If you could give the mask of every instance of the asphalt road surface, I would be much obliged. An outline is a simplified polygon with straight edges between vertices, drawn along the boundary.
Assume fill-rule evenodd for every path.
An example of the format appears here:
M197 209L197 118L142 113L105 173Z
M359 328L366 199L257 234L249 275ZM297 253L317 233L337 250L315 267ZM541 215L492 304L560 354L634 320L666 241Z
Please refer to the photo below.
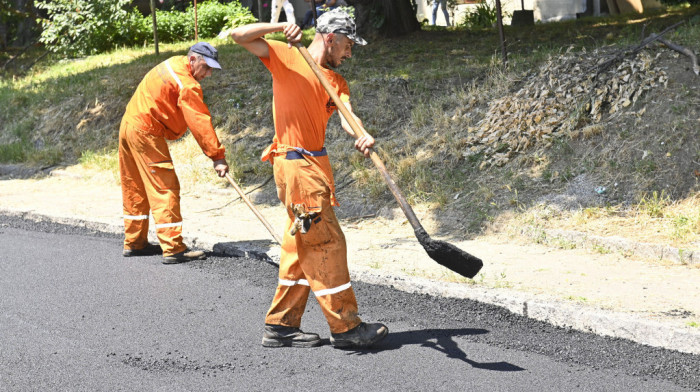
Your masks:
M301 327L326 338L324 346L308 349L289 348L271 349L261 347L263 319L275 290L277 272L276 265L255 260L210 255L207 260L177 265L162 265L160 257L122 258L120 237L52 223L31 222L0 215L0 391L467 391L683 391L700 389L700 357L555 327L515 315L502 309L469 301L405 293L388 287L353 282L363 320L388 324L390 335L372 350L337 350L328 344L329 330L313 296Z

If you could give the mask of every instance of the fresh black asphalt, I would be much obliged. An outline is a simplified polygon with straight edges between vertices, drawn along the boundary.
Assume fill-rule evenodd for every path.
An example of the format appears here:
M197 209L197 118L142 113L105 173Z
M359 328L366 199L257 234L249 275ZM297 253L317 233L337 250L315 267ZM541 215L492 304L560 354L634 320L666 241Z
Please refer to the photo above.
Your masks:
M264 349L260 343L264 318L277 282L277 266L262 261L211 254L207 260L178 265L161 265L159 256L122 258L120 236L48 222L35 222L0 214L0 391L58 390L85 391L143 390L200 391L324 391L328 390L367 391L433 391L456 390L491 391L669 391L700 390L700 357L557 327L516 315L500 308L471 301L407 293L384 286L353 282L363 320L385 322L391 334L373 350L334 350L328 343L315 349ZM330 332L312 296L301 328L328 338Z

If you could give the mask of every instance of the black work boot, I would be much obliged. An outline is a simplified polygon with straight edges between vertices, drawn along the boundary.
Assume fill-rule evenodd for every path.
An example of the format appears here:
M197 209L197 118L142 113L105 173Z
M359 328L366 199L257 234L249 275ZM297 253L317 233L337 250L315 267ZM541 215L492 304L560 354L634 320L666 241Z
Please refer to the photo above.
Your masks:
M388 328L384 325L380 323L366 324L368 323L361 322L358 326L346 332L337 334L333 333L332 332L330 340L332 345L337 348L361 348L368 347L382 340L388 333Z
M162 249L160 245L148 243L144 248L138 249L123 249L123 257L146 256L158 255L162 254Z
M265 347L297 347L304 348L319 346L322 342L318 334L310 333L304 333L300 328L277 325L265 324L264 333L262 341L262 345Z
M162 263L165 264L177 264L197 260L202 260L206 259L206 254L202 251L198 251L186 250L181 252L180 252L170 256L164 256Z

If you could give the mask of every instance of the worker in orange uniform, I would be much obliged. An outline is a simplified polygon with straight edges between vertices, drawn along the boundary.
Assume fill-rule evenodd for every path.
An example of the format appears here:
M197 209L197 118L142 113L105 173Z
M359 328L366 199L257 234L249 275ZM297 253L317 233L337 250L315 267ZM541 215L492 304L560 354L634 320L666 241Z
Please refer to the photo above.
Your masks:
M282 246L277 290L266 317L262 343L266 347L312 347L321 344L319 334L302 332L300 325L310 290L314 293L330 327L332 346L337 347L369 347L386 336L388 329L382 323L366 324L358 316L358 309L348 270L346 242L333 209L337 205L332 170L324 144L327 122L337 108L298 50L291 46L300 42L302 37L301 29L293 23L258 23L237 28L232 33L232 39L259 58L272 74L274 100L273 111L275 134L272 144L263 152L262 161L268 160L272 163L279 198L287 209L288 217ZM349 15L339 9L324 14L319 18L315 37L308 50L350 111L349 88L344 78L332 70L350 57L353 44L365 45L365 41L356 35L354 22ZM370 136L363 136L356 141L355 148L367 155L375 140ZM281 31L285 34L288 43L262 39L264 35ZM341 117L341 123L346 132L352 134L352 127Z
M119 139L119 164L122 189L125 232L123 257L163 254L163 264L172 264L207 258L203 252L191 250L182 242L182 217L180 211L180 186L166 141L180 139L189 128L202 150L213 162L214 169L220 177L225 176L229 168L225 158L225 150L219 141L212 125L210 112L204 102L200 81L211 75L213 69L220 69L217 50L206 42L199 42L192 46L186 56L171 57L158 65L146 74L128 104L120 126ZM149 210L153 215L156 232L161 246L148 243Z

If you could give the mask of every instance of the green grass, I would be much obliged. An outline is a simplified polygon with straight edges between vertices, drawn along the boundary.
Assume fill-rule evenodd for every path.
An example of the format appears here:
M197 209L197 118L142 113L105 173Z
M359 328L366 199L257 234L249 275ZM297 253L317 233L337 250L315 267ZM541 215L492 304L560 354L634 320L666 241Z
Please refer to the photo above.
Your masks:
M27 150L30 148L24 144L20 142L15 142L7 144L0 144L0 163L20 163L26 161L27 157Z
M492 287L497 288L510 288L514 285L513 284L507 280L507 275L505 271L492 275L494 276L493 280Z
M24 77L5 80L0 85L0 106L9 109L2 111L0 118L3 125L0 129L0 140L6 139L8 134L17 135L21 140L36 142L32 145L25 143L26 156L33 156L37 165L55 164L57 160L66 163L74 163L79 160L83 151L94 151L116 146L116 137L120 115L136 85L145 72L157 62L187 47L187 43L174 45L163 45L160 56L153 55L151 49L136 48L118 50L112 53L71 60L55 60L42 63Z
M86 150L81 153L81 157L79 159L79 163L84 167L91 170L101 171L105 171L114 173L118 172L118 157L116 149L111 151L104 150L100 152L96 152L91 150Z
M565 239L561 238L557 238L555 242L555 246L560 249L569 250L576 249L577 247L576 243L572 241Z
M672 235L676 238L682 240L692 233L694 229L692 220L688 216L683 215L679 216L675 216L672 220Z
M646 214L651 217L660 218L664 216L665 209L669 204L670 200L669 196L664 193L666 192L662 190L661 192L654 191L649 195L643 195L640 200L638 205L638 209Z
M31 118L20 118L7 127L7 132L3 133L0 139L0 163L22 163L36 158L32 153L34 149L29 140L29 136L31 132L34 122Z
M592 246L592 250L596 253L601 254L610 254L613 252L607 247L602 245L596 244L595 244Z

